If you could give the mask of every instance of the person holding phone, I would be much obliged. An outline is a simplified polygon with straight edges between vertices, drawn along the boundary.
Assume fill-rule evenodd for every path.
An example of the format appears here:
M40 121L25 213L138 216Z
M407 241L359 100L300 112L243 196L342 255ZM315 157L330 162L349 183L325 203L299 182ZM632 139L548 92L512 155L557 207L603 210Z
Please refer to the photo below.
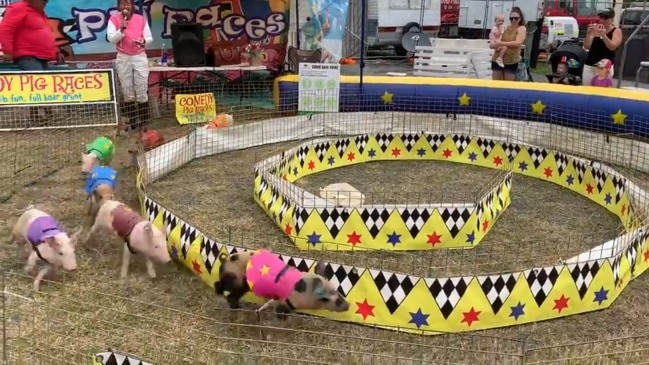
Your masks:
M127 116L127 130L142 128L149 121L148 94L148 87L149 67L146 52L146 45L152 42L153 38L147 20L141 15L134 12L134 5L132 0L118 0L117 12L111 16L107 26L107 38L109 42L115 44L117 52L115 66L123 95L124 111Z
M588 52L582 76L582 80L587 80L584 82L589 82L597 75L598 69L597 64L603 59L609 60L612 65L615 61L615 53L622 43L623 38L621 30L613 25L615 14L614 9L608 8L598 12L598 17L601 23L589 25L583 44L584 49L588 50ZM609 70L611 77L614 71L613 66Z

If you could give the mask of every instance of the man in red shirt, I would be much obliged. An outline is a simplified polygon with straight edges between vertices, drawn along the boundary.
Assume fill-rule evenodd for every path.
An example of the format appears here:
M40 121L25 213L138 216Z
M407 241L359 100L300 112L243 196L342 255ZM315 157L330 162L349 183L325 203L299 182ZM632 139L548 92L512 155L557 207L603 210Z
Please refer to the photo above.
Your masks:
M11 4L7 7L0 25L0 43L6 60L12 61L25 71L42 71L48 69L49 61L62 61L62 57L57 48L54 34L44 10L48 0L23 0ZM32 108L30 113L33 120L40 119L37 109ZM52 114L49 108L45 108L46 115L50 118Z

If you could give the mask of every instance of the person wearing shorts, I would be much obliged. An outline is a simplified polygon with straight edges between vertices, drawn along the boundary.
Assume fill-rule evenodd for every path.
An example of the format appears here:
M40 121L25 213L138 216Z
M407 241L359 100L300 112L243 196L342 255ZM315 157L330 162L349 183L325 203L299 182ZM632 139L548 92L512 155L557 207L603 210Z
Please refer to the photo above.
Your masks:
M491 62L492 72L492 78L495 80L508 80L513 81L516 79L516 75L521 58L521 49L527 35L527 31L525 25L525 20L519 7L512 7L509 18L510 24L504 31L500 42L495 42L490 44L490 48L496 50L502 47L508 47L504 53L502 62L504 66L500 66L497 61L499 53L495 52Z

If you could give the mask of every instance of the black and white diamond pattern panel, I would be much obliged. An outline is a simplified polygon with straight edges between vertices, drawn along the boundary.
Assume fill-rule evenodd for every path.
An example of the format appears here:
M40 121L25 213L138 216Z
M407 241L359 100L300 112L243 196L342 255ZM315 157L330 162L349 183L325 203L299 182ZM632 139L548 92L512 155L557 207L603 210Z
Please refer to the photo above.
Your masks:
M308 210L304 208L296 206L296 208L294 211L293 215L293 219L294 221L296 234L299 234L302 228L306 222L310 215L310 210Z
M529 147L528 150L529 155L534 165L535 169L538 169L539 167L548 155L546 149L542 148L533 147Z
M335 142L336 150L340 158L344 156L347 149L350 144L350 140L348 139L340 139Z
M313 147L317 157L320 162L324 162L323 161L327 154L330 147L330 143L329 142L325 142L323 143L319 143L317 144Z
M443 316L446 320L450 316L465 293L472 279L471 277L454 277L452 278L428 278L424 280L431 294L435 300Z
M151 363L145 362L132 356L125 355L115 352L110 351L106 352L99 353L94 356L94 360L92 364L98 363L104 365L152 365Z
M158 204L149 198L145 196L145 210L147 215L147 219L152 222L153 222L160 212L160 208Z
M582 300L590 287L590 285L602 266L603 260L596 260L573 264L569 264L568 268Z
M278 189L277 189L273 186L271 186L270 189L271 191L271 195L266 206L268 210L274 205L279 198L280 196Z
M423 227L427 222L432 215L432 208L399 208L398 211L410 234L413 239L417 237Z
M621 276L621 261L622 255L619 254L612 258L609 258L609 262L611 265L613 272L614 278L614 282L616 286L619 284Z
M516 157L520 151L521 149L519 145L517 144L507 143L503 143L502 146L507 157L510 162L512 162Z
M330 263L327 263L325 267L325 277L329 278L331 283L337 286L338 290L342 295L347 296L351 290L359 280L363 272L356 268L349 266Z
M385 152L389 147L394 138L392 134L376 134L375 138L381 150L385 153Z
M302 272L308 272L311 267L315 262L314 260L305 259L282 255L278 255L284 262L287 265L293 266Z
M301 167L305 167L304 166L309 150L308 146L300 146L296 152L298 161Z
M474 208L442 208L440 213L442 219L445 223L452 237L455 238L461 230L468 220L473 212Z
M402 136L401 134L401 139L404 145L408 152L410 152L414 147L419 140L420 138L419 134L403 134Z
M629 246L625 252L627 261L630 267L631 274L634 274L637 257L638 253L641 248L642 242L642 236L639 234Z
M496 144L493 140L489 139L482 138L478 138L476 142L477 144L480 148L485 159L488 158L488 157L495 146Z
M477 278L483 292L487 298L490 304L494 314L497 314L513 291L518 279L519 273L513 274L509 273L509 274L486 276L478 276Z
M177 225L179 221L177 217L173 214L168 211L169 210L164 210L163 215L163 221L165 228L165 232L168 240L170 235Z
M317 211L321 219L324 223L334 239L337 237L350 215L345 208L330 207L332 208L317 208Z
M556 160L557 170L560 176L562 176L566 169L568 165L569 160L567 156L559 152L554 152L555 162Z
M586 164L583 162L573 158L572 162L576 172L579 183L582 184L585 173L587 169Z
M390 273L376 270L370 270L371 277L373 278L375 284L381 295L383 300L391 314L395 312L403 301L410 293L419 280L419 278L401 274Z
M606 173L602 170L601 169L592 167L591 169L591 173L596 183L596 186L599 193L601 193L602 190L607 179L607 177Z
M386 209L382 208L364 208L360 215L365 224L373 238L377 238L376 237L390 216L390 211Z
M613 175L612 182L615 188L615 204L618 204L622 197L625 192L626 179L622 177L617 176Z
M266 180L262 177L259 185L257 189L257 194L259 198L266 192L269 186Z
M195 228L183 221L181 221L180 239L181 247L181 251L183 255L183 259L187 257L187 253L191 245L196 239L200 233Z
M445 140L447 138L443 135L431 134L427 134L429 135L426 135L426 139L433 152L437 152L437 151Z
M200 253L204 264L209 274L211 274L219 255L222 245L219 243L202 235L200 246Z
M547 267L541 268L527 270L524 272L528 285L538 306L541 307L551 292L560 274L561 267Z
M360 135L362 136L357 136L355 139L355 143L359 152L359 153L363 154L367 146L367 144L369 140L369 136L367 135Z
M484 210L484 206L487 204L483 201L479 202L478 203L476 209L477 213L477 217L476 228L479 232L481 228L481 222Z
M455 135L451 138L455 144L455 146L460 155L462 155L470 143L472 139L468 136L462 135Z
M283 197L278 215L278 222L281 223L286 213L290 210L291 206L287 199Z
M225 246L226 248L227 254L230 256L235 254L250 251L247 249L242 247L238 247L226 244Z

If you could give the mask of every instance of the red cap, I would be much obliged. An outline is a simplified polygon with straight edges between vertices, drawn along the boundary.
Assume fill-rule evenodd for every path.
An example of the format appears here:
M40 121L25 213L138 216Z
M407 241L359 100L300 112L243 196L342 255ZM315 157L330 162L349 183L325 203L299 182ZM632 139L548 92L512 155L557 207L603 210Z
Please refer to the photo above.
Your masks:
M613 65L611 61L608 59L603 59L599 61L595 66L599 68L604 68L608 71L610 71Z

